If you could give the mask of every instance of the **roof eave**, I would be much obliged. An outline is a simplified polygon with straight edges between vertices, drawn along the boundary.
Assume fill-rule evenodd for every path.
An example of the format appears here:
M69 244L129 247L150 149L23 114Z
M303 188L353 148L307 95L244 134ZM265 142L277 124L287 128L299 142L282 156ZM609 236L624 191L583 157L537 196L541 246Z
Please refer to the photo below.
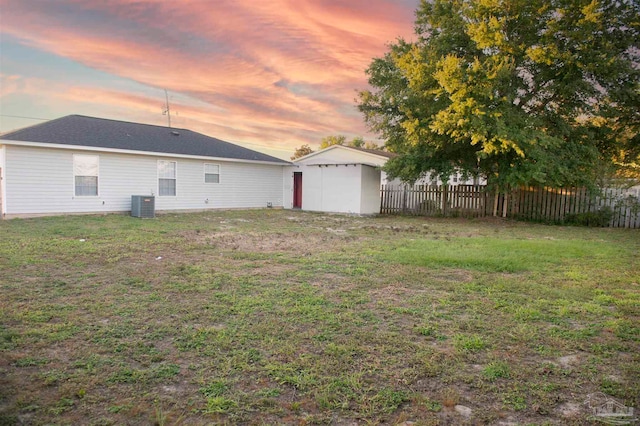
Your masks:
M221 161L243 163L262 164L284 166L289 166L293 164L282 159L282 162L259 160L239 159L235 158L207 156L184 154L161 152L132 150L78 145L57 144L38 142L20 141L0 139L0 145L10 145L43 148L47 148L71 150L77 150L95 152L118 153L136 155L144 155L160 157L166 157L192 159L199 159Z
M359 150L348 146L336 144L312 153L308 154L293 161L294 164L305 160L320 154L336 149L347 149L351 151L385 160L385 161L390 159L389 157L369 152Z
M360 162L343 162L339 163L310 163L304 165L307 166L316 166L320 167L341 166L358 166L358 165L362 166L366 166L376 168L381 168L381 166L372 163Z

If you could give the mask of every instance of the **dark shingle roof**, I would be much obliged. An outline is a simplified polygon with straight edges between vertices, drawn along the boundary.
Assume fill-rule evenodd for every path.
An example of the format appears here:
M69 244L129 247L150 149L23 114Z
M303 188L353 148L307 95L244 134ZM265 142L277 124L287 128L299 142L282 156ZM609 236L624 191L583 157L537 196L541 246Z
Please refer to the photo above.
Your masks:
M71 115L2 135L0 139L7 140L45 143L140 151L172 154L201 156L289 164L289 162L227 142L185 129L172 128L77 115Z

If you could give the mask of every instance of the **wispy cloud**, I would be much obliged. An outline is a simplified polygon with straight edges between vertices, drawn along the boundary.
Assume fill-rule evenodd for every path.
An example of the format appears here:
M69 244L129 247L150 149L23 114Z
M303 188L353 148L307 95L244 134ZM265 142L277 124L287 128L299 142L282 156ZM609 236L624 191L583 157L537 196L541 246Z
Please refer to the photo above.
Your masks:
M2 0L3 19L2 32L18 40L21 45L69 59L96 70L158 90L164 88L183 97L184 102L173 107L179 114L175 121L223 139L256 143L289 149L302 143L318 143L321 137L331 134L362 134L366 131L354 104L356 90L366 87L365 69L373 57L383 54L387 43L400 36L411 36L413 14L418 1L366 0L276 0L257 2L248 0L218 1L183 0L178 2L159 0L134 1L114 0L99 2L88 0L45 2L25 2L21 0ZM69 104L90 102L89 110L104 114L111 113L110 118L129 119L133 116L144 122L159 122L158 99L150 99L148 94L128 93L97 86L74 86L72 81L62 83L68 87L59 94L49 92L52 100L59 96ZM22 90L16 83L9 87L13 97Z

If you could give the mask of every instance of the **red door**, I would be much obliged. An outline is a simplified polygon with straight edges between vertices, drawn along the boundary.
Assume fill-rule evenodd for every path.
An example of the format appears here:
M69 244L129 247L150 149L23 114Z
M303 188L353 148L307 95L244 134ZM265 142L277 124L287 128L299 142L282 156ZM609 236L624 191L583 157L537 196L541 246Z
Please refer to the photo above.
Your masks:
M302 208L302 172L294 172L293 195L293 208Z

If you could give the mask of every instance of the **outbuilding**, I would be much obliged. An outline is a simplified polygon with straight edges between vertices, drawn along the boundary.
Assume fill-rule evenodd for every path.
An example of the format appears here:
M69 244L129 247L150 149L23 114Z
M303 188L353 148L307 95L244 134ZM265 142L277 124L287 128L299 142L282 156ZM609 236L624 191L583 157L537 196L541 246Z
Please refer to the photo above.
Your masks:
M381 180L387 180L380 168L393 154L384 151L335 145L295 160L293 166L285 168L285 207L314 211L359 214L375 214L380 212L380 192Z

